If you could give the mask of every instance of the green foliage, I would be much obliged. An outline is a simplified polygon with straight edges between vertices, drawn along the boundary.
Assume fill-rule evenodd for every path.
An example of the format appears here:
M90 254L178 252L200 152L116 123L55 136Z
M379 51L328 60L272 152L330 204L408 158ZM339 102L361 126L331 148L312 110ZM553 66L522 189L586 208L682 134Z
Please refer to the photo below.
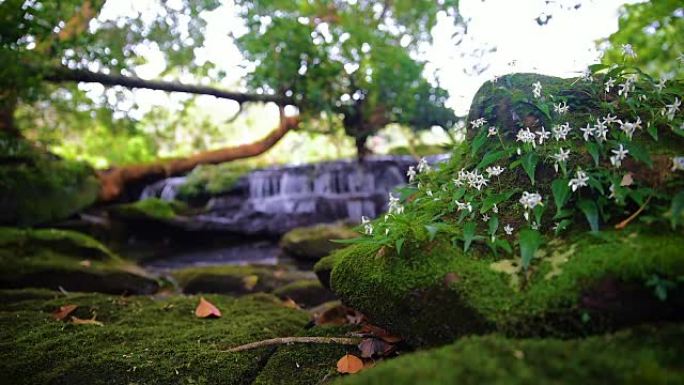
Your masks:
M528 268L536 252L543 243L543 239L539 231L530 229L524 229L519 232L518 238L518 242L520 247L521 257L521 264L524 269Z

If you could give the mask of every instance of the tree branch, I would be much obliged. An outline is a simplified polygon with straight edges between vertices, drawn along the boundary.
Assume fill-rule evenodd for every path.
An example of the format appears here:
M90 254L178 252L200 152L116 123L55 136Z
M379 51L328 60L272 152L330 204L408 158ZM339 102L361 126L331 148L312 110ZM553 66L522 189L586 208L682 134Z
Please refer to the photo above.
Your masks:
M235 101L241 104L247 102L272 102L282 106L295 104L293 100L282 96L262 94L249 94L222 90L208 86L190 85L174 82L170 82L151 80L147 80L136 77L132 77L120 75L112 75L80 69L71 69L64 67L60 67L48 71L44 76L45 80L53 82L80 82L97 83L107 86L113 86L117 85L129 88L139 88L172 92L179 92L203 95L211 95L219 98L230 99Z
M275 338L246 344L231 348L221 352L236 352L258 348L277 345L282 345L294 343L321 344L355 345L358 345L362 340L361 338L333 337L285 337L281 338Z

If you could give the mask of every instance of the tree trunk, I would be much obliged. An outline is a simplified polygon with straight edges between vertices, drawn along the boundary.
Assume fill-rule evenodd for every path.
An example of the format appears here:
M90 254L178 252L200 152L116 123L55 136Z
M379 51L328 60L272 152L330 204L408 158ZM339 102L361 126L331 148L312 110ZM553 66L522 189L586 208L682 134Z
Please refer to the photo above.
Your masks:
M280 111L280 123L278 127L261 140L248 144L227 148L202 152L185 158L162 161L147 164L124 166L98 172L101 185L99 200L103 202L110 202L116 200L123 195L129 186L143 182L150 183L165 178L184 174L190 171L196 166L204 164L216 164L234 160L252 157L262 154L274 146L288 131L297 127L299 123L299 117L286 117L281 106Z

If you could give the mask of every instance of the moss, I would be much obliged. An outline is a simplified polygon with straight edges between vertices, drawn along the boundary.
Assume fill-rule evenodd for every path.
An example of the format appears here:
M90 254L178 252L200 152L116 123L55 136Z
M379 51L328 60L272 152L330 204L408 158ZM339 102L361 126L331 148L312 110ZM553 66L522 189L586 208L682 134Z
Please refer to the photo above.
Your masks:
M173 219L182 214L188 211L188 206L181 202L171 201L165 201L158 198L149 198L132 203L119 205L112 207L110 212L115 216L119 218L161 220L161 221Z
M40 287L54 289L61 287L66 290L83 291L96 291L121 294L151 293L159 289L156 281L136 265L122 259L95 240L83 234L71 231L48 229L27 230L11 228L0 228L0 287L5 288Z
M273 294L283 299L287 298L291 299L301 306L309 308L335 299L334 294L324 287L321 284L318 280L313 280L309 279L296 281L281 287L273 291Z
M413 149L416 155L421 156L426 156L443 154L449 152L449 148L442 145L438 145L418 144ZM393 147L388 150L388 155L415 155L410 148L405 146L400 146L398 147Z
M0 151L3 155L3 159L0 163L0 224L28 226L60 220L68 217L94 203L99 192L100 185L92 169L84 163L59 159L36 148L24 141L0 136L0 148L4 148L7 152Z
M0 291L0 342L0 370L3 374L3 381L14 384L190 384L250 384L274 349L265 348L236 353L223 352L226 348L263 339L292 335L301 330L308 320L306 313L281 306L276 298L269 296L255 296L236 299L215 295L205 297L220 309L223 316L217 319L198 319L193 313L199 299L192 296L177 296L169 298L129 297L125 298L96 294L75 294L65 297L59 293L44 292L43 298L33 298L35 291L28 296L12 291ZM105 326L75 325L51 319L50 312L66 304L75 304L79 306L73 315L84 319L95 316Z
M452 345L438 349L411 354L380 363L376 367L345 378L334 383L351 385L374 384L416 385L431 384L503 384L510 385L535 383L548 384L672 384L684 382L684 345L680 343L684 337L684 327L680 325L671 325L664 327L648 326L615 334L568 341L552 339L544 340L517 340L491 336L465 338Z
M196 167L187 177L185 183L178 189L178 199L186 201L193 201L197 199L205 199L211 196L218 195L228 192L235 187L238 181L254 167L240 161L216 165L204 165Z
M337 376L336 363L343 355L356 351L356 347L339 345L307 344L293 344L288 346L280 347L270 359L252 385L318 385ZM298 333L302 336L324 336L337 337L344 336L351 330L350 326L338 326L332 327L320 326Z
M317 260L329 254L334 250L341 248L344 245L330 241L332 240L357 238L359 234L343 224L323 224L307 227L303 227L294 229L285 234L282 238L280 244L284 251L295 257L311 260Z
M253 266L219 265L215 266L192 267L173 271L172 276L178 283L185 293L219 293L239 295L257 292L270 292L283 285L302 279L311 278L311 274L297 271L289 271L283 268L275 266Z
M334 253L322 258L314 265L313 270L321 283L324 287L330 289L330 283L331 273L335 265L339 262L340 258L338 253Z
M413 345L440 345L460 336L496 330L511 336L556 336L569 337L607 331L628 325L653 320L683 319L682 304L684 300L684 287L672 289L667 301L659 301L645 282L655 274L673 281L684 275L684 261L681 257L682 236L673 234L657 234L633 231L629 232L604 232L601 237L579 235L565 242L552 243L545 248L546 258L538 258L530 271L530 276L523 287L511 287L511 275L497 271L490 266L498 259L485 253L472 252L466 255L446 241L438 239L429 245L419 248L409 245L400 258L391 251L378 254L378 247L371 245L359 245L341 250L332 273L332 290L347 304L367 315L375 323L406 338ZM572 244L575 252L551 276L553 255L569 250Z

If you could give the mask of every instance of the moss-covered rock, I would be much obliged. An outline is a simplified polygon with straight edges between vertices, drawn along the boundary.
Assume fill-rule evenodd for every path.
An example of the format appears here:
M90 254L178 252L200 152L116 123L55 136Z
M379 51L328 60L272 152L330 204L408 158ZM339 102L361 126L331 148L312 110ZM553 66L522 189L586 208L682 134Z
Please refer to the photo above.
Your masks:
M97 198L100 185L92 169L84 163L60 159L37 148L25 140L0 136L0 224L26 226L46 223L66 218L94 203Z
M114 206L109 209L110 214L117 219L143 220L158 221L167 221L172 220L185 213L189 210L188 206L182 202L172 201L167 201L157 198L149 198L131 203Z
M359 234L344 224L337 223L333 224L323 224L307 227L296 228L286 233L282 238L280 244L284 251L293 257L307 260L316 261L329 254L333 251L344 246L343 244L333 242L330 240L357 238Z
M279 347L256 378L252 385L315 385L326 383L339 375L336 370L336 362L345 354L354 352L358 349L353 346L349 346L330 344L293 344L288 346ZM343 337L353 328L349 326L318 326L298 333L299 336L310 336Z
M117 294L148 294L157 291L159 286L156 280L135 264L124 260L90 237L73 231L49 229L32 229L0 228L0 288L13 288L36 287L54 289L62 288L68 291L92 291Z
M98 294L73 294L66 297L60 293L41 291L0 291L0 369L4 382L14 384L219 384L250 384L274 349L264 348L235 353L224 352L227 348L264 339L293 335L302 329L309 319L305 312L283 307L275 297L263 295L235 299L223 296L206 296L223 313L219 319L200 319L193 314L200 298L182 296L160 299L145 297L116 297ZM51 319L50 313L59 307L67 304L79 305L73 315L82 319L96 318L103 326L74 324Z
M300 280L281 287L273 291L273 294L284 299L288 298L291 299L301 306L308 308L313 307L332 300L336 299L335 295L329 290L321 285L319 281L315 279L311 280Z
M537 265L528 271L527 281L520 280L518 260L498 258L484 251L465 254L447 241L439 238L424 247L409 247L399 256L393 251L366 244L354 246L337 252L340 259L333 269L331 282L333 291L348 305L364 313L376 324L404 337L413 345L438 345L468 334L498 331L511 336L553 336L572 337L607 331L648 321L684 319L684 285L676 284L684 274L684 260L680 254L684 238L678 234L638 232L633 230L604 232L600 236L580 235L568 240L553 242L537 254ZM654 278L661 281L668 294L666 300L658 299Z
M241 295L258 292L271 292L280 287L299 280L313 278L311 272L295 271L275 266L252 266L218 265L214 266L191 267L172 271L172 275L185 293L217 293L237 295Z
M384 384L404 385L471 384L503 384L510 385L535 383L544 384L641 384L664 385L684 382L684 346L681 342L684 337L684 328L680 325L649 326L605 336L598 336L580 340L530 339L517 340L491 336L465 338L452 345L437 349L405 355L398 358L380 363L376 367L334 382L341 385Z
M330 289L330 284L331 274L333 269L336 264L340 259L340 254L336 253L331 254L322 258L314 265L313 270L316 275L321 283L325 288Z
M198 201L205 200L212 196L220 195L228 192L232 190L240 179L251 170L254 166L243 162L238 161L215 165L202 165L197 167L188 175L184 184L179 187L177 198L186 201Z

